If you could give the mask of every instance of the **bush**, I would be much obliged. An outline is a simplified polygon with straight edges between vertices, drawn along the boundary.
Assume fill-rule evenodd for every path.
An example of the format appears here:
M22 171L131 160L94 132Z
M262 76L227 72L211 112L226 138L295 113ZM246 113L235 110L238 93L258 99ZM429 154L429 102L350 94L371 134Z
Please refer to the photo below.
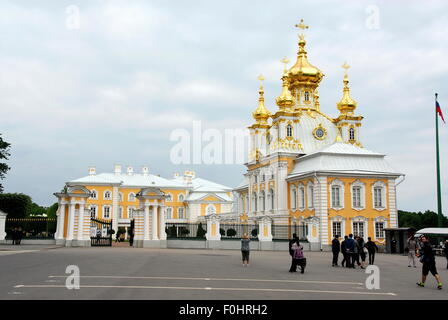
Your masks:
M225 236L225 232L226 233L224 229L220 228L220 230L219 231L221 236Z
M253 237L257 237L258 233L258 230L257 229L253 229L251 232L251 234Z
M235 229L229 228L227 231L227 236L230 237L234 237L237 233Z
M189 234L190 232L190 230L184 227L182 228L180 228L180 232L181 236L184 236Z

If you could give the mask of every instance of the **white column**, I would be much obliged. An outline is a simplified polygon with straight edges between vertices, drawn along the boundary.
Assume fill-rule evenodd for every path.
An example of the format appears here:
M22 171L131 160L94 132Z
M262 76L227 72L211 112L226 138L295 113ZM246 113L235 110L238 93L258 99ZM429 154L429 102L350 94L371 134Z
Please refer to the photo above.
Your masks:
M159 226L160 234L160 240L166 240L166 235L165 228L166 228L165 224L166 212L166 208L165 206L161 206L160 209L161 209Z
M74 230L75 212L75 205L74 203L70 203L69 208L69 213L68 220L69 218L67 240L73 240Z
M220 228L220 222L218 216L215 214L211 214L213 215L206 216L207 226L206 240L219 240L221 239Z
M5 226L6 222L7 213L0 211L0 241L5 240L6 234Z
M284 214L288 214L287 205L287 193L288 191L286 177L287 179L287 163L281 163L283 162L279 163L278 172L278 176L276 186L277 191L275 197L276 195L277 203L277 212L275 213Z
M328 230L328 207L327 202L328 204L327 189L327 177L318 177L317 180L318 191L317 194L318 207L318 211L316 211L316 215L319 219L319 234L321 245L329 245ZM343 194L342 197L346 197Z
M115 186L113 187L112 198L113 196L112 201L112 228L116 233L118 230L118 221L119 215L118 211L119 191L117 186Z
M83 240L84 226L85 203L81 203L79 208L78 217L78 232L77 239L79 240Z
M158 219L158 204L154 204L153 206L152 215L152 240L159 240L158 233L157 235Z
M396 205L396 189L395 180L393 179L389 179L388 184L388 190L389 192L387 204L385 204L389 206L389 212L390 216L389 227L392 228L397 228L398 226L397 203Z
M65 210L65 203L60 203L59 206L57 214L57 228L55 238L58 239L63 239L64 237L64 230Z
M144 204L144 240L150 240L149 233L149 204Z

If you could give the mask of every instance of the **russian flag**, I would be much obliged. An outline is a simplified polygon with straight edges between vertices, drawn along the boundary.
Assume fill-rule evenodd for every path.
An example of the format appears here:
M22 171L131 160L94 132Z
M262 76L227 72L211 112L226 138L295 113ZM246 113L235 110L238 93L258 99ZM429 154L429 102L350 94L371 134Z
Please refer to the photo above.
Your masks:
M443 121L445 123L446 123L443 116L441 108L437 100L436 102L436 111L439 115Z

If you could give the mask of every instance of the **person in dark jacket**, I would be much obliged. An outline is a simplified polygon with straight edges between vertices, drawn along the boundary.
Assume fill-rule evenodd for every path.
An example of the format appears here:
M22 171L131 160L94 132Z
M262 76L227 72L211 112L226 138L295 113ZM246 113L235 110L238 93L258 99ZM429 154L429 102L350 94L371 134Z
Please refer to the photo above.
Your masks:
M365 249L365 242L363 238L359 236L357 238L357 244L358 258L357 262L361 269L364 269L365 266L366 254L364 251ZM361 263L360 261L361 259Z
M348 268L355 268L354 264L355 256L355 248L356 244L354 239L353 238L353 234L349 234L349 236L347 240L346 241L346 248L347 256Z
M297 234L295 233L293 233L293 237L289 242L289 253L291 257L291 265L289 271L290 272L296 272L297 270L297 266L295 263L293 255L294 253L294 249L292 248L293 244L295 244L298 240Z
M378 252L378 247L375 242L372 241L370 236L369 238L368 236L368 240L365 246L367 248L369 256L369 264L372 265L374 264L375 257L375 253Z
M339 240L339 235L335 235L333 240L332 241L332 248L333 258L332 265L333 267L338 266L338 258L341 248L341 246Z
M442 282L440 276L437 271L436 266L435 255L427 236L422 236L420 239L422 243L422 247L418 252L417 256L422 258L420 259L423 264L422 271L422 282L417 282L417 286L424 287L427 276L430 272L436 278L437 282L437 287L440 291L442 288Z
M344 239L341 243L341 252L343 256L343 261L342 259L341 266L345 267L344 266L348 267L349 265L347 255L346 240L347 242L348 236L346 235L345 234Z

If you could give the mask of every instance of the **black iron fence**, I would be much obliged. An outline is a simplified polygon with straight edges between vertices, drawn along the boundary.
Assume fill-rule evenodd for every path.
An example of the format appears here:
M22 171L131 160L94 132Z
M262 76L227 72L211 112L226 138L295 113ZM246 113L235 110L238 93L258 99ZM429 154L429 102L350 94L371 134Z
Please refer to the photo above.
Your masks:
M56 231L57 218L37 217L31 217L29 218L7 218L5 224L5 230L7 234L6 238L7 240L18 239L54 239L54 235Z
M285 241L291 239L293 234L296 233L299 239L300 240L305 241L307 240L308 226L306 225L277 225L273 224L272 227L272 232L273 240L281 241Z
M235 224L221 223L220 225L220 229L221 239L225 240L228 239L240 239L242 238L244 234L246 234L253 240L259 239L258 238L259 229L258 225L254 224Z
M207 225L202 223L166 223L165 231L167 235L167 239L206 239Z

